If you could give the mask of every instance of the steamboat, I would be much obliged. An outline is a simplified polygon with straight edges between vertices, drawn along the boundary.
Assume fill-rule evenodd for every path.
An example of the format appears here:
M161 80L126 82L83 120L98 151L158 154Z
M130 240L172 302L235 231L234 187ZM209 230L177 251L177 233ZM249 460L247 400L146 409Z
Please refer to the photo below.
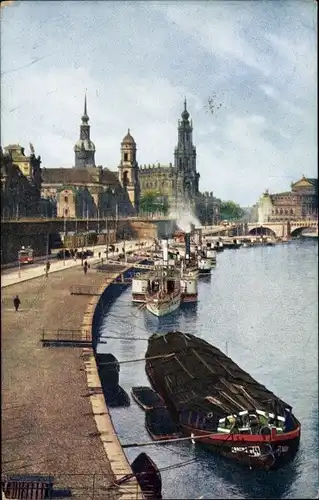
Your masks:
M136 273L132 280L132 302L137 303L146 303L146 294L157 286L161 279L165 281L178 282L181 294L181 303L193 303L198 301L198 286L197 281L198 275L198 271L197 267L190 265L188 260L182 259L178 251L168 248L167 240L162 242L163 252L163 259L153 260L153 265L148 267L145 272Z
M152 282L152 287L147 289L145 296L146 309L154 315L159 317L164 316L173 312L179 308L181 303L181 290L179 280L169 280L165 271L162 271L162 275L160 279Z
M299 422L292 412L292 407L254 379L218 349L196 336L179 332L170 332L165 334L156 334L150 337L146 354L146 373L153 388L159 395L184 434L209 447L214 451L226 457L254 468L269 470L277 469L291 461L295 456L299 446L301 427Z

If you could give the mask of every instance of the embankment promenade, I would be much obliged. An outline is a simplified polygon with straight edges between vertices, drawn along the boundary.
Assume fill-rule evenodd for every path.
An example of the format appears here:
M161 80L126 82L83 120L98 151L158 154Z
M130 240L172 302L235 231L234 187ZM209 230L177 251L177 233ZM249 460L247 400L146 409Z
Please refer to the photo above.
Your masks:
M94 311L100 296L70 295L70 288L74 285L89 285L100 288L101 294L112 279L92 268L95 259L90 259L91 267L85 276L81 264L71 263L61 268L61 263L52 264L49 276L39 275L34 268L34 277L14 284L13 277L2 286L2 474L40 474L54 476L55 487L70 487L75 499L111 499L120 497L124 500L143 498L136 480L131 480L119 487L114 487L114 480L131 473L131 469L117 437L104 398L92 348L70 347L42 347L41 334L43 329L56 331L57 329L91 331ZM12 302L14 295L19 295L21 302L20 310L16 313ZM19 277L15 269L16 282ZM119 272L114 269L114 277Z

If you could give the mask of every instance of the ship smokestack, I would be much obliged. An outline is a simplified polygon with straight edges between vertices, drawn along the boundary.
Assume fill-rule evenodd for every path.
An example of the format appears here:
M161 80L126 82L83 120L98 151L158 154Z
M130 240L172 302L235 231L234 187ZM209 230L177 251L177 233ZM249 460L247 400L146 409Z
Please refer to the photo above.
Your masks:
M188 260L190 259L191 240L191 236L190 233L185 233L185 259Z
M166 240L162 240L163 259L163 261L164 266L167 266L168 262L168 241Z

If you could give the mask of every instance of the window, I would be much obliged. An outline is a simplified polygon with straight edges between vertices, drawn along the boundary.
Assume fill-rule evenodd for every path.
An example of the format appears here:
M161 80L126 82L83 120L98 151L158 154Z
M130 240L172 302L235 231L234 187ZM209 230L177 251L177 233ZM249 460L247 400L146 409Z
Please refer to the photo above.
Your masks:
M64 214L66 218L68 214L68 209L65 209Z
M129 182L128 171L125 171L123 174L123 185L126 186Z
M64 202L67 203L68 203L68 196L65 196L64 198Z
M128 161L128 153L124 153L124 160L125 162Z

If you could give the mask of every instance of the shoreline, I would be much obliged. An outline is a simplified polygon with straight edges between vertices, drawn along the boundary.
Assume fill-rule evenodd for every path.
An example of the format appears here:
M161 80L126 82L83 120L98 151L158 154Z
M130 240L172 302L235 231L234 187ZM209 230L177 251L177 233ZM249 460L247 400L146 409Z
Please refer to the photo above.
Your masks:
M105 275L91 270L85 277L80 265L52 270L55 274L47 279L42 276L34 276L26 281L2 287L3 327L2 331L4 372L4 405L2 409L4 437L3 462L12 463L11 468L3 467L3 473L19 473L21 463L15 466L16 457L32 455L28 453L30 444L24 441L24 437L10 444L11 428L10 420L13 412L18 428L24 431L32 422L26 425L24 412L30 413L43 430L48 426L42 443L35 429L29 439L34 441L34 453L39 456L44 456L44 465L32 465L22 471L37 475L45 470L58 478L64 475L84 474L84 469L89 470L93 469L92 475L104 476L111 490L105 491L105 498L112 498L118 493L125 499L142 499L143 495L135 478L115 490L109 482L107 468L111 468L113 477L117 478L131 473L131 468L117 436L102 390L94 354L93 347L50 348L42 346L34 333L38 326L50 327L50 321L55 329L61 321L74 327L77 320L83 335L89 330L93 341L93 317L101 295L92 297L84 296L70 297L68 285L80 280L83 284L90 283L100 288L101 294L107 289L115 277L125 270L114 270L114 274L105 283ZM57 419L67 427L76 421L80 428L69 435L68 452L62 443L65 438L56 430L48 449L46 443ZM22 298L21 309L16 317L12 308L6 307L14 290L15 286ZM56 452L64 466L57 461L56 467L49 465L50 459L49 450L56 440ZM86 434L90 441L91 453L84 447L83 451L78 450L76 440ZM34 300L43 301L45 310L40 314L34 311ZM44 304L58 291L57 302L62 304L54 307L56 301L52 298L51 308ZM46 372L44 382L39 373L34 377L36 368ZM27 378L27 389L20 391L22 378ZM80 395L83 381L88 393ZM17 327L21 330L19 341L14 333ZM100 446L102 453L99 459L93 457L92 453L99 453ZM53 406L49 395L52 399L56 398L62 400ZM98 437L99 445L92 443L92 436ZM27 358L34 360L36 367L28 364ZM30 325L18 326L20 319ZM82 457L72 458L72 454L82 453ZM25 337L27 349L20 345ZM65 307L67 316L63 315L62 302ZM71 315L67 308L69 303L73 310ZM105 460L109 466L103 468L102 463ZM75 323L69 316L77 316ZM73 414L68 410L72 402ZM18 405L23 406L22 412L17 409ZM91 493L82 497L77 495L77 498L87 498ZM86 418L81 425L81 415ZM129 269L133 265L127 264L125 269ZM62 294L57 290L60 283ZM74 376L78 371L83 374ZM89 404L89 413L85 408ZM16 342L20 347L15 349ZM26 308L32 303L31 309ZM12 355L16 358L14 364Z

